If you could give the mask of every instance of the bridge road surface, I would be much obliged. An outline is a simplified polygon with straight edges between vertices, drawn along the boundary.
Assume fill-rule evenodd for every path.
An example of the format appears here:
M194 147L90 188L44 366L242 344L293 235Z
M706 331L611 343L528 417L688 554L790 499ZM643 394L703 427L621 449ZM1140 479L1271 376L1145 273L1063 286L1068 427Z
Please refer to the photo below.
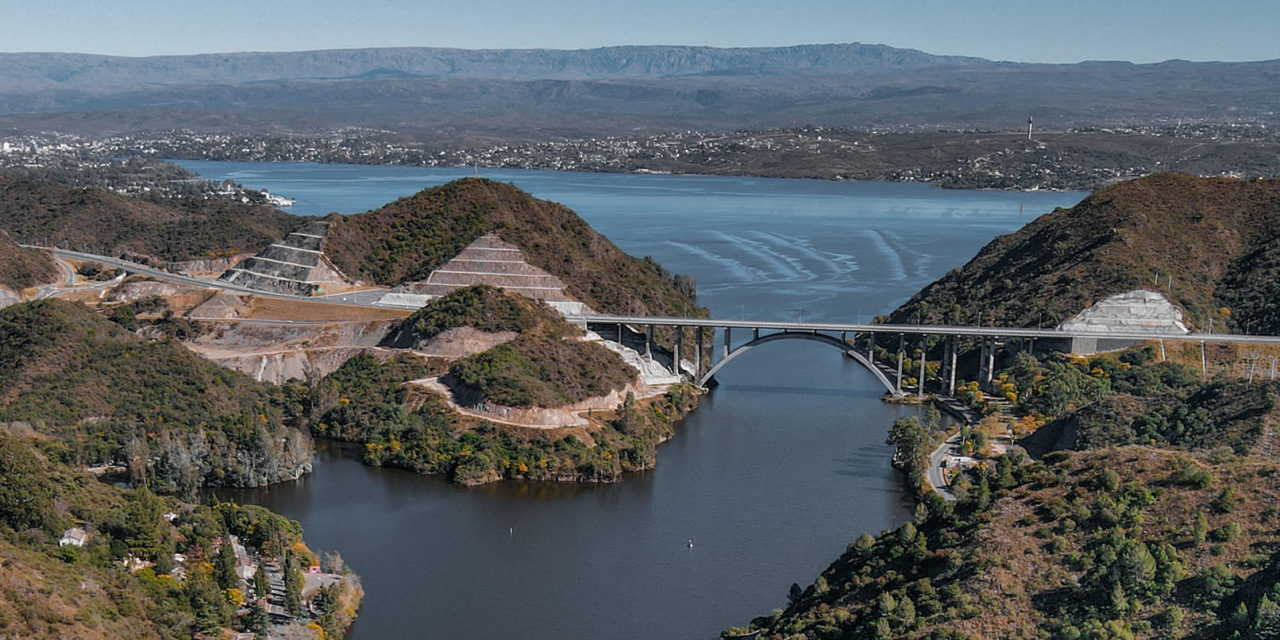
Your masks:
M639 325L755 329L800 332L831 332L927 335L953 335L974 337L1056 339L1079 337L1136 341L1147 340L1196 341L1217 343L1264 344L1280 345L1280 336L1199 333L1171 334L1152 332L1100 332L980 326L860 324L762 321L646 316L594 315L590 316L567 316L569 322ZM181 275L116 258L62 249L29 245L21 245L28 248L44 250L60 257L94 262L159 279L197 287L218 289L242 294L304 302L320 302L347 306L384 309L409 307L375 304L371 291L315 297L309 297L262 291L239 285Z

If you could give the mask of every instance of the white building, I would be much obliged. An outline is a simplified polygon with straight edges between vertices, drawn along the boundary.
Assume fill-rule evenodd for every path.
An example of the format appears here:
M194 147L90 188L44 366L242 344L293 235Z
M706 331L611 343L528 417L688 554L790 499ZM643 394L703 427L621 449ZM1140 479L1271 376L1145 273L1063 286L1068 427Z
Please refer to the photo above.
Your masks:
M82 528L74 527L65 531L59 541L59 546L62 547L68 546L83 547L87 540L88 535Z

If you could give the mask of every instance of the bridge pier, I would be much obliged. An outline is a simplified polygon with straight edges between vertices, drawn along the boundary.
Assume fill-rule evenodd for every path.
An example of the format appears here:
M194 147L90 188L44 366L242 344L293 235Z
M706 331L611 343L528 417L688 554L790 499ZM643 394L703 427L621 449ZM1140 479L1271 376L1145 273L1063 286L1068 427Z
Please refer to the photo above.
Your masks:
M675 333L673 353L673 365L672 369L674 374L678 377L682 377L683 373L681 365L681 348L683 340L683 327L678 325L674 327Z
M995 338L983 338L981 342L978 382L980 387L989 391L994 377L994 365L995 351L997 347L997 343Z
M731 327L723 327L723 344L722 348L721 359L727 358L731 350Z
M979 340L979 357L977 377L977 381L980 387L985 388L984 382L986 377L987 349L987 339L984 337Z
M993 381L995 361L995 354L998 347L998 338L993 337L990 342L990 347L988 350L987 374L986 381L987 386L990 387Z
M645 332L646 336L645 349L645 354L651 364L653 360L652 349L654 330L654 325L646 325Z
M956 374L959 344L959 336L949 336L949 355L947 356L949 364L948 370L949 374L947 385L947 391L948 395L954 395L956 386Z
M905 343L905 334L900 333L899 338L897 358L896 380L895 389L895 395L902 395L902 385Z
M946 381L949 376L951 336L943 335L942 352L939 371L939 387L944 393L946 390Z
M695 380L700 380L702 372L704 331L701 327L695 329L695 351L694 376Z
M922 340L921 347L921 351L920 368L918 382L918 399L923 400L924 396L927 354Z
M754 326L752 330L753 334L752 340L758 340L760 336L759 333L759 328Z

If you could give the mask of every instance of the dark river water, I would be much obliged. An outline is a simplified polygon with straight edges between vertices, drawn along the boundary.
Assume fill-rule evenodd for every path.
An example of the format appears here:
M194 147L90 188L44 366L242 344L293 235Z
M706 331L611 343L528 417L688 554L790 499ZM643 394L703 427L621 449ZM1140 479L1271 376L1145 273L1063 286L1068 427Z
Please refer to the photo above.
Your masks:
M298 482L234 494L237 500L262 504L300 522L313 549L338 551L363 580L367 596L350 638L710 639L722 629L784 605L790 583L809 584L858 534L895 527L909 517L910 503L890 463L884 435L894 419L914 410L880 403L881 389L872 376L829 346L803 341L773 342L738 357L718 375L720 384L659 450L657 469L608 486L507 483L464 490L432 477L362 466L356 452L322 444L315 472ZM691 274L699 281L699 301L717 317L857 321L888 311L924 285L968 259L986 242L1057 206L1073 206L1084 194L947 191L921 185L685 176L626 175L484 170L482 176L515 184L538 197L565 203L630 254L652 255L672 271ZM471 170L335 165L183 162L208 179L228 179L297 199L297 214L357 213L454 178L471 175Z

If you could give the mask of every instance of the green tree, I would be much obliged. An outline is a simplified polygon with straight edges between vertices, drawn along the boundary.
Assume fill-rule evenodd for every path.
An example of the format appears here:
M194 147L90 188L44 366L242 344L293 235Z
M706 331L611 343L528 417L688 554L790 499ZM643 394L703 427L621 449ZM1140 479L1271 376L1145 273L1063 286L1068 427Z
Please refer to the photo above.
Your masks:
M1118 555L1115 570L1119 584L1123 586L1126 592L1131 594L1140 593L1146 590L1156 575L1157 565L1156 561L1143 542L1135 540L1129 540L1124 543Z
M1015 386L1018 392L1020 402L1025 404L1033 397L1036 384L1044 374L1045 370L1034 356L1027 352L1021 351L1014 355L1012 366L1009 371L1009 379Z
M1192 536L1194 541L1198 544L1204 542L1207 536L1209 530L1207 518L1201 511L1197 513L1192 525Z
M1212 501L1211 505L1218 513L1231 513L1235 508L1239 502L1232 487L1228 486Z
M239 588L239 579L236 573L236 559L232 543L229 536L225 536L215 558L214 569L214 578L221 589Z
M893 457L893 465L909 473L915 473L923 471L927 466L929 452L926 447L930 441L928 430L922 425L916 417L900 418L894 422L889 432L886 443L895 447L895 453Z
M258 598L266 598L269 592L269 584L265 572L261 566L254 573L253 581L254 595Z
M0 522L16 530L44 527L48 519L52 494L46 478L45 465L32 448L0 428Z
M1106 396L1110 391L1109 380L1092 377L1071 363L1052 362L1047 366L1047 371L1035 389L1035 396L1030 402L1030 407L1047 416L1057 417Z
M197 569L189 573L183 588L184 592L195 618L195 628L201 633L210 635L217 634L221 628L225 626L231 614L231 606L211 578Z
M1253 625L1253 635L1259 640L1280 640L1280 605L1264 594L1259 601Z
M894 616L900 624L908 628L914 627L916 623L916 610L914 604L910 598L904 595L899 601L894 610Z
M284 566L285 596L285 606L291 615L298 616L303 613L301 595L304 579L292 554L290 554Z
M246 632L253 633L256 639L266 639L269 628L269 618L267 613L261 602L256 598L249 604L249 612L241 618L241 629Z

